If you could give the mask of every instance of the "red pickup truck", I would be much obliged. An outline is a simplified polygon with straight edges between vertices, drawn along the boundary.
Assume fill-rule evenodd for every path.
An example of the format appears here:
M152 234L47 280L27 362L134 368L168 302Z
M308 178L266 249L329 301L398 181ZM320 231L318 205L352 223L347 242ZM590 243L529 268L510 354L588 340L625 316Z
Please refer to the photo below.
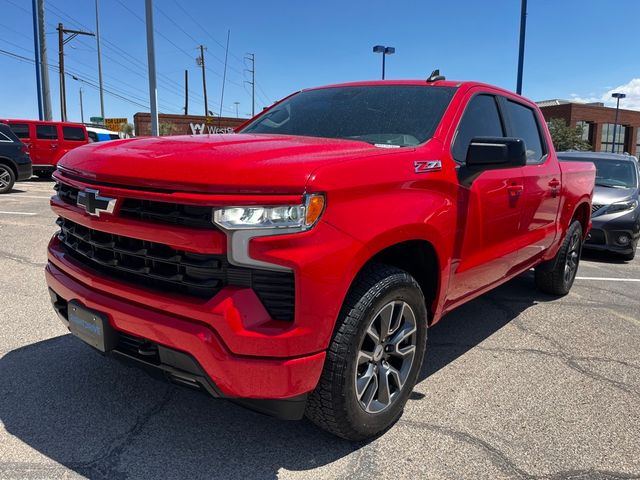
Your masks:
M310 89L293 94L242 126L236 134L132 139L69 151L54 174L57 193L50 201L60 229L49 244L46 277L54 307L71 332L97 349L161 373L171 380L282 418L297 419L305 415L322 428L347 439L363 439L383 431L399 417L417 379L425 353L427 329L452 309L534 267L537 287L554 295L567 294L575 278L583 241L589 229L595 170L591 163L558 163L545 122L535 104L510 92L481 83L434 80L365 82Z

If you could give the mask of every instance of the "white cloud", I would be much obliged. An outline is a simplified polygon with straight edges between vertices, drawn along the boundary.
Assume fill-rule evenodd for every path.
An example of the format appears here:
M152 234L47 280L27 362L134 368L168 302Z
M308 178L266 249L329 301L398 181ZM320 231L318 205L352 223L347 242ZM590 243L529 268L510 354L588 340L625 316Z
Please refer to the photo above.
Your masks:
M607 88L607 91L598 96L597 94L591 93L584 97L574 93L570 94L570 101L589 103L596 102L602 102L606 105L611 106L615 106L616 102L610 95L615 92L624 93L628 96L620 101L620 107L624 109L635 110L640 110L640 78L635 78L627 83L614 88Z

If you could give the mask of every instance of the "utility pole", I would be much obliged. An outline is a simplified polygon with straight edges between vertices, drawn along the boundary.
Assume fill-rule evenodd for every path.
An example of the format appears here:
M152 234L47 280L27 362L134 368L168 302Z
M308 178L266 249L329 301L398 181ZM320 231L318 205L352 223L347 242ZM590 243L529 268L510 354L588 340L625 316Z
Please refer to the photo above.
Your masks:
M236 118L239 118L239 106L240 102L236 101L234 103L236 110Z
M202 45L200 45L200 56L196 60L197 65L201 66L202 71L203 91L204 97L204 101L205 117L209 116L208 115L207 88L206 87L205 64L204 49L206 48Z
M37 100L38 104L39 120L43 120L43 110L42 95L41 82L40 59L40 51L38 41L39 37L38 32L37 7L36 0L32 0L33 31L34 43L34 55L36 75Z
M66 104L66 100L64 58L64 45L79 35L95 36L95 33L68 29L64 28L62 23L59 23L57 28L58 32L59 54L60 97L61 111L61 121L67 121ZM64 34L70 34L70 36L65 39Z
M84 124L83 102L83 91L81 86L79 90L80 104L81 122L82 123Z
M99 82L100 104L101 117L102 117L104 122L105 115L104 108L104 103L103 80L102 76L101 53L100 31L99 28L99 0L95 0L96 27L97 54L98 58L98 70Z
M219 115L218 126L220 127L221 118L222 116L223 104L224 94L226 79L227 64L228 56L229 45L230 35L230 30L228 30L228 34L227 38L225 58L223 76L221 96L220 107L220 111Z
M527 0L521 0L521 12L520 29L519 50L516 93L520 95L522 92L523 66L524 64L525 40L526 27L527 5Z
M44 0L37 0L38 8L38 30L40 53L40 64L42 96L43 106L44 120L50 121L53 119L50 89L48 64L45 29L45 17Z
M246 70L252 74L252 81L245 81L246 83L250 83L252 87L252 117L255 116L255 54L251 53L244 56L245 60L248 60L252 62L252 66L251 70Z
M188 71L189 70L185 69L185 106L184 108L185 116L188 115Z
M147 47L149 84L151 124L151 136L158 136L159 130L159 125L157 103L156 67L155 62L154 28L153 23L153 7L152 0L145 0L146 24Z

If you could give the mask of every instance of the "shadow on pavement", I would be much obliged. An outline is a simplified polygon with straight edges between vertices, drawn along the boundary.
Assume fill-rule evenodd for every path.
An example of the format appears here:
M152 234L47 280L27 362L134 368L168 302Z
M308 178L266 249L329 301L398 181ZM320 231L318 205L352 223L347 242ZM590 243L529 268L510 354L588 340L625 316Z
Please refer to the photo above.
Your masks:
M582 259L594 262L602 263L615 264L624 264L629 262L625 260L620 256L614 253L594 250L583 249L581 257Z
M9 433L65 467L91 478L276 478L280 469L305 471L343 459L342 472L357 468L357 455L347 456L364 445L350 443L323 433L307 422L283 422L251 412L228 402L217 400L155 380L136 368L126 366L110 358L104 358L71 336L66 335L16 349L0 359L0 420ZM535 302L549 300L536 295L530 275L525 275L451 313L430 331L428 354L420 381L428 381L429 375L441 369L502 327ZM2 474L16 478L35 466L13 462L9 467L0 463ZM422 397L416 393L413 399Z

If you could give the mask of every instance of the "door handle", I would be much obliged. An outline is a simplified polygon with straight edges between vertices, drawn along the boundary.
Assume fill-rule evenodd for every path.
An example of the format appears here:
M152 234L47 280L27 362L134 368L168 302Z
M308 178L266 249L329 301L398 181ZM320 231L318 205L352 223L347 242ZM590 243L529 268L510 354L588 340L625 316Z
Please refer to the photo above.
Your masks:
M549 187L555 189L559 187L560 187L561 183L559 180L555 178L548 182Z
M518 197L523 191L525 186L521 185L513 184L514 185L509 185L507 186L507 190L509 194L510 197Z
M59 146L56 144L51 144L50 147L52 149L56 148Z

